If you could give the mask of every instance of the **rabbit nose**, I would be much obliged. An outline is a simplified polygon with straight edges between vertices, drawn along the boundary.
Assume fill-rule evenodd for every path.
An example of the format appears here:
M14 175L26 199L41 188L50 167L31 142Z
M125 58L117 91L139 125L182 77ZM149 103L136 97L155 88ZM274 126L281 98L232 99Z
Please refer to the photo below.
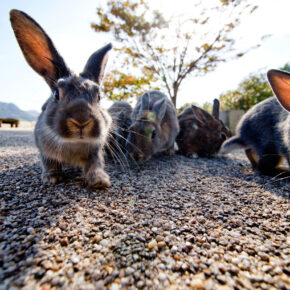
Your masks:
M85 121L80 122L82 121L72 120L72 121L76 127L80 128L81 129L82 129L89 125L92 121L92 119L90 119Z
M80 125L76 125L80 130L81 131L89 124L87 123L83 123Z

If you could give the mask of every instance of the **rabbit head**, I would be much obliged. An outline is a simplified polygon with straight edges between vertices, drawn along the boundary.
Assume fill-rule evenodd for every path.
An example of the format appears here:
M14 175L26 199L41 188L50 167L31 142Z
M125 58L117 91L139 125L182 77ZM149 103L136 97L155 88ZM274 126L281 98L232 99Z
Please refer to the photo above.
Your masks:
M222 144L227 138L231 136L230 132L219 119L219 101L214 99L213 111L212 116L204 110L197 107L193 105L185 109L178 117L180 128L180 132L176 139L179 149L179 153L184 155L189 156L195 153L201 156L211 156L218 152Z
M100 143L104 142L105 140L110 120L107 114L105 116L103 111L99 108L100 92L98 84L83 77L71 76L57 80L54 90L53 99L46 107L46 122L49 128L65 142L95 142L100 141Z
M111 44L104 47L93 54L89 59L81 75L77 76L72 73L66 65L62 57L59 55L50 39L41 27L31 18L23 12L16 10L11 10L11 22L18 42L27 61L32 68L45 79L53 94L51 101L44 106L47 111L47 125L61 138L67 141L82 140L91 141L102 135L101 128L105 127L105 124L101 124L104 118L98 108L100 99L100 82L102 78L106 61L106 54L111 48Z
M175 138L179 130L176 114L173 105L165 95L158 91L149 91L141 96L132 114L132 124L129 129L129 133L126 148L131 158L136 161L146 161L151 158L154 154L169 150L173 150Z
M100 175L106 179L103 185L108 184L108 178L101 168L103 167L101 151L106 141L112 119L100 106L100 85L107 60L107 53L112 48L111 43L98 50L89 58L82 73L78 76L72 73L56 50L52 41L40 25L24 12L17 10L11 10L10 15L11 24L20 47L27 62L36 72L44 78L53 93L42 108L42 112L35 127L35 139L41 154L43 165L43 179L53 182L55 178L51 178L51 172L59 171L61 163L67 163L83 167L89 183L94 183L98 178L95 174L96 168L89 164L94 161L100 168ZM102 185L101 179L96 182Z
M132 106L128 103L124 101L118 101L113 104L108 110L108 111L111 116L113 120L113 124L112 128L113 132L124 132L124 135L127 131L126 130L128 129L131 124L131 114L133 110Z

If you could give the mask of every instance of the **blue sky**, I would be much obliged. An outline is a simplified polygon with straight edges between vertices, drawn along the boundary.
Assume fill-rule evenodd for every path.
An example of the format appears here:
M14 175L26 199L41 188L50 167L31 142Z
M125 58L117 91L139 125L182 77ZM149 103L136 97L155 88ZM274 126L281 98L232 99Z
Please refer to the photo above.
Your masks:
M1 82L0 101L16 103L22 110L39 110L51 92L45 82L29 67L24 58L15 39L9 20L9 11L14 8L22 10L36 20L46 31L54 42L58 50L72 70L80 72L89 56L97 49L112 40L106 36L96 33L90 28L90 24L96 19L96 7L105 1L87 0L51 0L47 1L31 0L0 0L0 33L1 37L0 54L0 76ZM259 8L253 15L246 18L236 33L241 39L249 43L255 43L262 35L271 34L273 35L264 41L261 47L248 53L245 57L220 65L217 70L201 78L189 78L181 89L177 106L194 101L201 104L207 101L211 101L224 91L236 88L237 84L250 73L259 70L265 71L271 68L278 68L290 61L290 0L261 0L257 1ZM172 0L159 0L161 9L175 9L177 2ZM180 0L177 6L181 9L180 1L189 4L191 0ZM110 59L114 59L114 53L110 53ZM111 67L109 62L108 69Z

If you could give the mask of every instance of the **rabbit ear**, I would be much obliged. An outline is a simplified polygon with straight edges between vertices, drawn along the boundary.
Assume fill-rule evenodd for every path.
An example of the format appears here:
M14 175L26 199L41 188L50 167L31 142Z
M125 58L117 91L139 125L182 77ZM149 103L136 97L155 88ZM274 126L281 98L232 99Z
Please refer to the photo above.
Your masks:
M214 118L219 119L219 109L220 105L219 100L215 99L214 98L213 104L213 108L212 113L213 117L216 117Z
M204 127L205 123L204 125L204 122L195 115L191 114L181 118L178 118L178 119L180 123L182 122L191 121L191 123L198 123L196 124L200 127Z
M153 105L152 111L153 109L153 113L154 111L156 115L156 120L160 122L163 118L165 114L167 107L166 99L164 98L163 98L159 100Z
M34 70L44 78L52 90L54 90L56 80L62 77L70 75L69 70L65 64L63 58L58 53L54 46L52 41L38 23L25 13L15 9L10 11L10 20L17 40L27 62Z
M141 101L141 105L140 109L139 114L142 114L143 111L147 111L149 110L150 100L150 92L148 92L144 93L141 97L142 98Z
M269 70L267 74L268 79L273 91L281 104L286 110L290 111L290 73L282 71L276 70Z
M206 118L204 114L204 111L197 107L192 105L193 114L196 118L201 124L205 124L206 120Z
M81 75L90 79L99 84L100 84L103 78L104 74L105 67L107 63L108 57L108 53L112 48L112 44L110 43L98 50L90 56Z

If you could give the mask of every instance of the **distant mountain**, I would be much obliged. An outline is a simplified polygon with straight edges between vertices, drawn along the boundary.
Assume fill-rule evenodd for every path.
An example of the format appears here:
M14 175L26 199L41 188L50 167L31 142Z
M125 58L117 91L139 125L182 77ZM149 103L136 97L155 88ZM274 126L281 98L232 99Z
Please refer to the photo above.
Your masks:
M37 118L39 114L39 112L35 111L24 111L18 108L15 104L12 103L8 103L0 102L0 118L9 118L22 120L29 121L35 121Z
M39 112L35 110L29 110L25 111L25 112L34 117L36 118L34 119L37 119L40 113L41 112Z

